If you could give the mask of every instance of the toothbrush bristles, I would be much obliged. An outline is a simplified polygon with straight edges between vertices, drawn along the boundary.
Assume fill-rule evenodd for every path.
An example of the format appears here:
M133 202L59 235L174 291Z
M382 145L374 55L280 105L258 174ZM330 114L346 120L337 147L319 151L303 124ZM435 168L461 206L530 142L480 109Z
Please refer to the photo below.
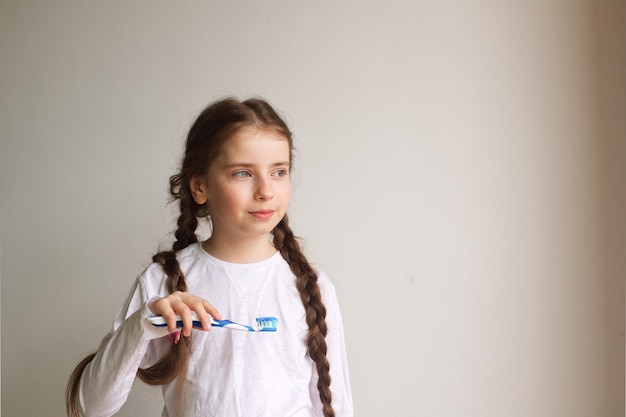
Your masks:
M277 326L277 319L273 317L260 317L256 319L258 325L260 329L264 330L275 331Z

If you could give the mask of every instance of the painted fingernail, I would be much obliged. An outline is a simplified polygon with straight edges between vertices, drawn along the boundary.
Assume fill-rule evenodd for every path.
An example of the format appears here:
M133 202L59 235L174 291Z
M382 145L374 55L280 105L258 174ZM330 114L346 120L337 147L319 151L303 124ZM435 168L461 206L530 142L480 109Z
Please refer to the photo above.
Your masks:
M175 345L179 343L181 332L178 330L176 330L168 335L168 338L170 342L170 344Z

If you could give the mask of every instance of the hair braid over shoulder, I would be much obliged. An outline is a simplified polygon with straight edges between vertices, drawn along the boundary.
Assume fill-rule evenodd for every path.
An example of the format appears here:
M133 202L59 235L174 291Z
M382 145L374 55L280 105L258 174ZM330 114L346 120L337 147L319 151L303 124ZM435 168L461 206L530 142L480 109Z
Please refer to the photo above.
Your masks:
M171 251L163 251L154 255L152 260L160 265L167 276L166 284L169 294L176 291L187 292L187 286L184 275L176 257L176 252L198 241L195 231L198 225L197 208L191 196L188 180L179 174L170 177L170 192L172 196L180 201L180 214L177 221L178 229L173 233L176 238ZM156 363L147 369L138 369L138 377L147 384L154 385L161 385L172 381L177 377L184 378L188 364L189 354L190 337L182 338L181 343L171 345L169 351ZM178 387L182 389L182 383Z
M274 244L289 265L296 278L296 285L306 312L306 321L309 328L307 339L308 354L315 363L319 378L317 386L323 407L324 417L334 417L335 413L331 403L332 399L330 388L331 379L330 374L330 366L327 356L327 344L325 338L327 333L326 310L322 300L320 289L317 282L318 276L301 251L300 246L288 224L288 219L286 214L274 230Z
M167 276L166 286L170 294L176 291L187 292L187 283L176 256L177 252L199 241L195 232L198 225L197 215L199 206L192 200L188 179L179 174L170 177L170 193L174 199L179 199L180 214L177 221L177 230L173 233L176 239L172 246L172 250L159 252L153 256L152 260L160 265ZM177 387L177 406L178 414L182 415L184 407L185 390L183 381L186 375L189 362L191 340L191 336L182 338L179 343L170 345L169 349L163 357L149 368L138 369L137 376L144 382L150 385L162 385L170 382L177 378L181 380Z

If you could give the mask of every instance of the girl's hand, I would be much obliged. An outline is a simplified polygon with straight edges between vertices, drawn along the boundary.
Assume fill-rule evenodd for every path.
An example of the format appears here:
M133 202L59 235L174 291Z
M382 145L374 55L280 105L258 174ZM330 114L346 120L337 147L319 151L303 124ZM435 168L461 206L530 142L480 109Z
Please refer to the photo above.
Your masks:
M177 329L176 320L176 315L180 316L183 323L182 334L186 337L190 336L192 328L192 322L191 311L195 312L202 324L202 329L208 331L211 329L210 316L218 320L221 320L221 315L208 301L187 292L175 291L167 296L148 304L148 308L152 311L153 314L162 316L167 322L168 331L171 333Z

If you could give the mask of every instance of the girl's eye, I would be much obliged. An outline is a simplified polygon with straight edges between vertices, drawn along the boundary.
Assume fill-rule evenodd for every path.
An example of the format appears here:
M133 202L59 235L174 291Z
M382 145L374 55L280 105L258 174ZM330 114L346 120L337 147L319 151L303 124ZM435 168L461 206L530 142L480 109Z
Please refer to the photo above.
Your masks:
M287 169L278 169L273 172L274 177L275 176L279 176L280 177L288 175L288 173Z
M233 174L234 177L251 177L251 174L247 171L238 171Z

